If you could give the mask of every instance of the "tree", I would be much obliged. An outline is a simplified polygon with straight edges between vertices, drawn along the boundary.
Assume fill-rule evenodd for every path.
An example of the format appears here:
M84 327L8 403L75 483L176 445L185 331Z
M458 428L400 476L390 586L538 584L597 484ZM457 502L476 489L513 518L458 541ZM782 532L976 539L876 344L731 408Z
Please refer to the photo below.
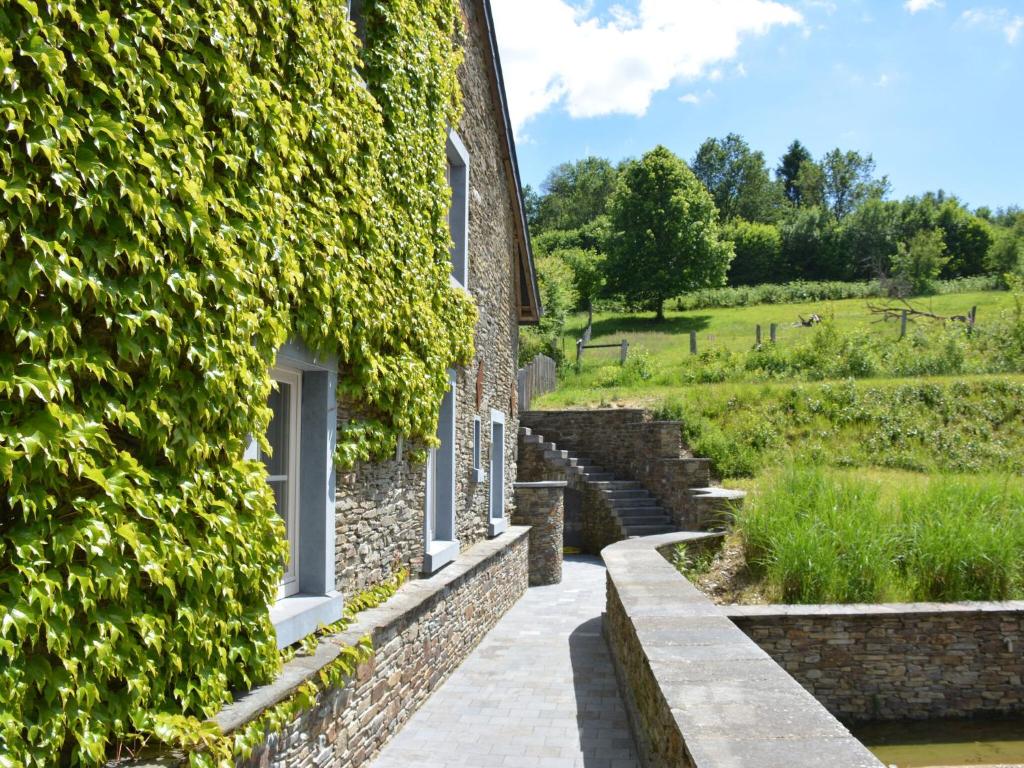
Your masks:
M899 236L900 203L870 198L845 219L841 226L840 235L846 270L850 278L880 278L889 274L892 256L896 253Z
M739 217L749 221L766 222L776 221L779 217L783 201L782 187L772 181L762 153L753 151L742 137L736 134L730 134L721 140L709 137L699 148L692 163L693 172L704 184L711 193L723 222Z
M774 281L787 272L782 262L782 240L779 230L775 225L751 222L740 219L735 219L723 228L723 237L733 243L735 254L728 273L729 285L752 285Z
M569 265L572 271L572 281L575 292L579 300L588 309L588 323L592 323L594 302L601 294L606 284L605 267L605 256L593 250L584 250L580 248L568 249L555 254Z
M664 300L689 290L723 285L733 253L731 243L720 238L717 221L718 213L711 195L684 162L660 144L637 161L630 162L622 170L618 186L609 203L612 232L608 245L607 277L610 289L630 301L653 308L659 320L664 319Z
M521 328L519 351L519 365L528 364L537 354L544 354L561 363L563 356L560 344L568 314L576 307L577 299L573 286L572 268L563 260L553 255L537 258L535 264L542 304L544 311L537 326Z
M800 202L801 207L823 207L825 203L825 180L824 171L821 165L810 158L801 163L795 178L794 183Z
M797 184L797 177L804 162L813 160L811 153L799 140L794 140L780 160L779 164L776 169L776 179L782 184L785 197L795 205L802 205L802 197L800 188Z
M783 261L791 271L777 281L784 282L796 279L821 280L844 279L846 262L840 246L836 222L829 211L819 206L797 208L795 213L780 229L783 242Z
M995 234L993 242L986 256L985 267L990 273L1002 275L1008 273L1021 270L1024 266L1024 234L1019 235L1012 229L1001 229Z
M607 201L614 189L618 173L615 167L606 159L592 156L573 163L562 163L551 171L542 186L543 195L539 203L536 223L539 230L570 230L580 228L605 212Z
M536 192L531 185L527 184L522 189L522 193L524 208L528 226L532 231L537 227L540 207L540 195Z
M934 283L949 260L941 228L918 232L908 245L902 242L898 244L897 252L893 257L892 270L893 276L903 288L902 293L924 294L933 291Z
M843 152L837 148L826 154L821 164L824 180L824 198L834 217L840 221L868 199L875 198L882 199L888 191L889 185L887 177L875 178L875 163L871 154L864 156L854 151Z

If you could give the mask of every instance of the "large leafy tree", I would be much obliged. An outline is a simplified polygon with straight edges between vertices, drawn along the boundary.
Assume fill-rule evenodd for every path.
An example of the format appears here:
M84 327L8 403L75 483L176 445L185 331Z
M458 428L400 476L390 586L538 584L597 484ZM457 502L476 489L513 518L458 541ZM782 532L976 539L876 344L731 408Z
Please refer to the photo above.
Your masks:
M717 221L718 213L711 195L682 160L660 144L641 158L624 166L615 192L609 202L611 225L606 272L610 289L630 301L654 309L659 320L664 319L664 300L689 290L722 285L733 256L732 244L720 237Z
M780 160L775 172L777 181L782 184L784 196L792 203L799 206L802 202L801 188L797 183L798 175L803 164L813 160L811 153L799 140L794 140Z
M552 170L542 185L542 196L539 200L535 222L538 230L571 230L583 227L604 213L608 199L614 190L618 171L607 159L591 156L573 163L562 163Z
M739 217L756 222L773 222L779 218L783 203L782 186L772 181L762 152L752 150L744 139L736 134L730 134L723 139L709 138L699 148L692 163L693 172L710 191L723 221Z
M837 148L827 153L821 163L824 185L824 200L836 220L841 220L851 213L868 199L883 198L888 191L889 185L887 177L875 178L875 162L871 154L863 155L855 151L842 151Z

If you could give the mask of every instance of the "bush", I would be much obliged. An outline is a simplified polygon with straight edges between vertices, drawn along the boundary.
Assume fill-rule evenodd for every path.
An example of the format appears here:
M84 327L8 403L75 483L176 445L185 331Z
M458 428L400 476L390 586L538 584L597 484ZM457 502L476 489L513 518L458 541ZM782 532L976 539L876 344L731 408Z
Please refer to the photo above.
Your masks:
M730 285L751 285L770 282L773 277L785 273L782 257L782 241L778 228L773 225L749 222L737 219L723 227L722 237L733 242L735 257L729 268L728 279Z

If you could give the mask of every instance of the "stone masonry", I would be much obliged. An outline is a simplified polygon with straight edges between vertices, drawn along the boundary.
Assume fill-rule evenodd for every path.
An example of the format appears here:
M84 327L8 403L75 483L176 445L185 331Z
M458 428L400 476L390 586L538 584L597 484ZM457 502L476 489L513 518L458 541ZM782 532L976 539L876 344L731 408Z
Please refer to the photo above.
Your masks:
M542 586L560 583L562 576L563 554L563 533L565 481L543 481L532 483L516 482L515 487L515 509L512 520L515 525L530 526L529 543L529 586Z
M794 606L730 606L726 612L737 625L843 722L963 717L1024 713L1024 602L985 603Z
M743 634L722 611L677 572L662 554L679 543L697 541L708 534L679 533L624 540L602 551L608 577L605 632L643 765L648 768L821 768L883 768L880 762L764 651Z
M730 516L730 504L744 498L742 493L712 486L710 460L694 457L683 443L680 423L672 421L655 421L647 410L627 408L605 408L584 410L532 411L521 413L521 423L561 448L579 452L615 474L639 481L670 514L675 528L682 530L704 530L721 526Z
M477 545L434 577L408 583L387 604L360 614L356 623L347 631L329 641L336 644L354 644L361 636L370 635L376 652L372 660L361 666L348 686L323 695L315 706L274 736L238 768L263 768L285 764L289 768L358 768L367 763L473 650L494 625L526 592L528 576L528 539L526 529L514 527L500 537ZM322 665L324 642L316 656L298 658L289 663L272 690L260 689L221 712L216 721L228 732L252 719L262 705L272 702L279 688L281 694L294 690L301 677L311 678Z

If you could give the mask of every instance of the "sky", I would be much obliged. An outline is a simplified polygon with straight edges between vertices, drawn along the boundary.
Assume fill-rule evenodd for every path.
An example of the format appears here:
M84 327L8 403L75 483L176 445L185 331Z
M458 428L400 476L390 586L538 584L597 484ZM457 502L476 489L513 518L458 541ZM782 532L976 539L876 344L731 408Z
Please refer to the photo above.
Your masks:
M554 165L595 154L618 162L662 143L688 161L704 139L738 133L774 167L793 139L800 139L817 158L834 147L873 154L879 173L888 175L896 199L944 188L972 207L1024 205L1024 0L830 0L491 0L523 181L538 189Z

